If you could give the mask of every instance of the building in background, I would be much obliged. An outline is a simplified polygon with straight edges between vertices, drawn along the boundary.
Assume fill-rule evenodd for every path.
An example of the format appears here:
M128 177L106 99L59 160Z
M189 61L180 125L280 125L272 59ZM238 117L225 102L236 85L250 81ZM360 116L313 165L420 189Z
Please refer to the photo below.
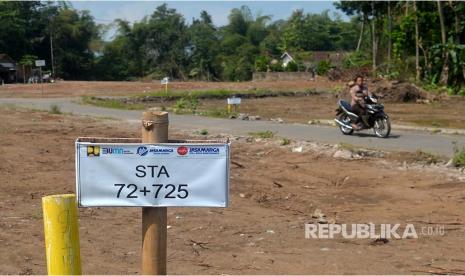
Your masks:
M5 83L13 83L17 81L17 69L16 62L10 57L6 54L0 54L0 84Z

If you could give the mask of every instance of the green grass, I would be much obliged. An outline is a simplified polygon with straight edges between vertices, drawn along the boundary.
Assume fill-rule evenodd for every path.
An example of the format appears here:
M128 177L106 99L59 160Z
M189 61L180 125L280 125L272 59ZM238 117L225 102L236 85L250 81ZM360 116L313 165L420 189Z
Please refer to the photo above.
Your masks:
M51 105L49 111L50 114L62 114L60 107L56 105Z
M210 98L215 99L213 98L220 99L227 98L231 96L239 94L244 95L244 94L257 95L257 96L266 94L271 93L280 93L278 92L273 92L266 90L257 89L247 90L237 90L215 89L210 90L192 90L188 91L184 90L179 90L167 92L163 91L157 91L149 93L139 94L141 95L134 96L135 98L146 97L166 98L171 99L175 99L182 98L188 96L199 98Z
M411 122L417 125L422 126L432 127L439 128L445 128L450 127L450 121L446 119L441 119L437 118L435 119L417 119L411 120Z
M208 110L200 111L196 114L203 116L217 118L229 118L230 114L226 110L222 109L215 109L211 110Z
M6 104L4 104L1 106L10 111L16 111L18 108L18 106L14 104L8 103Z
M279 143L283 146L289 145L291 141L289 140L291 139L286 138L282 138L281 143Z
M116 118L108 116L94 116L94 118L102 120L117 120Z
M279 91L275 91L264 89L233 90L223 89L210 89L208 90L178 90L166 92L164 91L157 91L146 93L136 95L132 97L133 99L150 98L159 98L167 100L175 100L186 97L192 97L200 99L225 99L232 96L244 97L249 96L263 97L267 96L271 96L288 95L289 93L299 95L314 94L319 92L313 89L308 89L301 91L289 90Z
M417 150L414 154L414 161L423 163L428 164L436 164L440 162L441 160L441 158L439 156L432 153L421 150Z
M200 130L199 134L202 135L208 135L209 133L207 129L203 129L201 130Z
M256 132L249 132L249 136L250 135L254 137L268 139L268 138L272 138L274 137L274 133L272 131L268 130L264 131Z
M452 161L455 167L465 167L465 147L459 148L456 142L454 142L454 153Z
M175 113L186 113L191 112L189 113L195 114L198 107L199 102L197 98L192 96L187 96L181 98L177 100L172 109L173 109Z
M90 96L83 96L81 102L84 104L92 105L101 107L117 109L134 110L141 110L145 109L145 106L141 104L130 103L126 103L121 100L117 99L110 99L112 98L106 99L98 98Z
M353 152L355 152L357 150L356 146L353 145L349 143L340 142L342 143L339 143L338 148L339 146L339 149L343 150L347 150Z

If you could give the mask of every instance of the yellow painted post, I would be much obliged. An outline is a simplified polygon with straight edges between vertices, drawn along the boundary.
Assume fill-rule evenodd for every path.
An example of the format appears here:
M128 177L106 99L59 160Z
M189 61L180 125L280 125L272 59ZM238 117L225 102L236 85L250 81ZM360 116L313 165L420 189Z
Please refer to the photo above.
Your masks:
M44 223L45 243L47 263L47 270L49 275L81 275L81 269L79 240L78 223L78 216L76 196L73 194L58 195L46 196L42 198L43 215Z
M231 112L231 104L228 104L227 111L228 109L228 114L232 113Z

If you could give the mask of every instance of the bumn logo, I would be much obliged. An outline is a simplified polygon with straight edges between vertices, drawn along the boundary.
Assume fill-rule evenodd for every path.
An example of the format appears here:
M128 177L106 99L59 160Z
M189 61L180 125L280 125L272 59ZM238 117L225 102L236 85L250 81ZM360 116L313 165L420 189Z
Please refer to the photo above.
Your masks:
M177 152L178 154L184 156L182 155L186 155L188 152L188 148L184 146L180 146L179 148L178 146Z

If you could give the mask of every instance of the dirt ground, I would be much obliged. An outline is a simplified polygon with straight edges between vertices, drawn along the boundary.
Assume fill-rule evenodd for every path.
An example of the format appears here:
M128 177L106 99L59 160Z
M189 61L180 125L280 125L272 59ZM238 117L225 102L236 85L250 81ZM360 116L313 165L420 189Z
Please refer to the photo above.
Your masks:
M168 214L168 274L368 274L465 273L465 257L463 251L465 240L465 199L464 182L447 173L402 163L402 158L366 158L359 160L346 160L336 159L317 152L292 153L292 146L279 146L277 142L255 141L240 139L232 143L230 207L224 209L206 208L170 208ZM139 125L128 125L113 121L74 117L15 109L0 108L0 178L2 190L0 197L0 274L46 274L41 203L41 196L75 192L74 142L77 136L139 137ZM80 208L81 256L84 274L140 274L141 214L140 208ZM419 239L391 239L386 243L369 239L304 239L304 223L315 222L313 216L318 209L326 216L326 220L338 223L366 223L415 224ZM422 236L422 227L445 227L445 235Z
M157 82L123 82L101 81L60 81L56 83L49 83L43 84L43 94L41 84L9 84L0 86L0 97L6 98L19 97L35 98L40 97L67 97L90 96L126 96L148 92L160 91L164 90L164 86ZM335 85L343 86L343 82L331 82L325 78L321 77L314 81L285 81L263 82L173 82L169 84L169 90L205 90L214 89L243 90L262 89L286 91L293 90L297 91L306 89L327 90L334 89Z
M345 82L335 82L329 81L325 78L321 77L314 81L290 81L256 82L176 82L170 83L170 89L175 90L229 89L236 90L267 89L277 91L299 91L311 89L328 92L304 97L286 97L251 99L244 99L240 107L240 111L252 115L258 115L265 119L280 118L287 122L295 122L306 123L312 120L325 119L333 119L338 98L334 91L340 91L345 89ZM44 93L41 94L41 84L12 84L0 86L0 98L12 98L16 97L37 98L75 97L88 96L126 96L137 95L147 92L162 90L164 88L157 82L121 82L85 81L61 81L53 84L44 84ZM390 116L394 124L405 124L443 128L465 128L465 121L460 111L465 103L465 97L445 97L427 104L423 103L399 103L391 102L385 103L386 111ZM201 100L199 109L210 110L226 109L225 100ZM176 102L168 102L154 105L172 106ZM374 88L384 82L377 82L369 86Z
M272 119L280 118L287 122L292 122L307 123L312 120L325 119L334 119L338 99L337 95L330 93L323 93L325 94L299 97L281 97L257 99L247 99L243 100L240 106L239 112L246 113L250 115L258 115L265 119ZM465 97L452 97L438 101L434 101L430 103L384 103L386 111L394 124L412 125L436 127L449 128L465 128L465 122L461 111L465 103ZM201 100L199 108L207 110L214 109L226 108L225 100Z

